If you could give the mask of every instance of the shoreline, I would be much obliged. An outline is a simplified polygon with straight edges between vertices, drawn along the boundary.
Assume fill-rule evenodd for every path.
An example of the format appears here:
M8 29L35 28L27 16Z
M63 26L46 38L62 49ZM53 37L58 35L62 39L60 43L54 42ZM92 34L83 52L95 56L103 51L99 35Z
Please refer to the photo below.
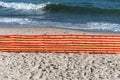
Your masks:
M86 34L97 35L120 35L120 33L118 32L112 32L106 31L108 32L102 31L93 31L78 29L79 30L75 29L64 28L52 27L0 27L0 35L4 35L15 34L19 34L32 35L47 34L81 34L88 35Z

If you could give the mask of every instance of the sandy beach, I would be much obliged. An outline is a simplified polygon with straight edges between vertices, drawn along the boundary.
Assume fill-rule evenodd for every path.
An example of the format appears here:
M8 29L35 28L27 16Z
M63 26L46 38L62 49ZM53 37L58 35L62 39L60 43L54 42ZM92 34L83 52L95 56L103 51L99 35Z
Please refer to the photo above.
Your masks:
M76 54L72 53L67 54L65 53L24 53L14 53L0 52L0 80L120 80L120 54L110 54L112 55L106 54L96 54L80 53ZM35 35L42 34L94 34L98 35L102 34L107 35L119 35L119 33L103 32L94 32L78 30L65 29L52 27L48 27L44 28L45 27L37 28L26 28L21 27L21 28L7 27L3 28L4 27L0 28L0 35L19 34Z

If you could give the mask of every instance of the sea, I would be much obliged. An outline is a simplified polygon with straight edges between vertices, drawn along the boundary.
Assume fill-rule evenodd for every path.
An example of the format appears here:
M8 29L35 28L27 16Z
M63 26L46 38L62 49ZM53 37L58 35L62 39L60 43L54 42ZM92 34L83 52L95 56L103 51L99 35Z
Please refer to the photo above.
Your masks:
M0 0L0 27L54 27L72 29L76 29L92 31L99 31L116 32L120 32L120 0Z

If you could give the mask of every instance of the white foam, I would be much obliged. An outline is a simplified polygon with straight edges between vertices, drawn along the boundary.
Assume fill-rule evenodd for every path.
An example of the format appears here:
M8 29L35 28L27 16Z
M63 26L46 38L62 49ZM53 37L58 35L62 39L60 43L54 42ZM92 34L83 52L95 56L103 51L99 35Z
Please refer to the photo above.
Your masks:
M119 31L120 33L120 24L114 23L100 22L90 22L85 25L87 25L87 29L94 30L100 30L111 31L118 32Z
M91 30L94 31L94 30L103 31L109 31L116 32L120 32L120 24L115 23L103 22L93 22L81 23L75 24L77 23L73 24L75 23L65 23L61 22L63 23L59 22L45 21L42 22L42 20L39 24L43 26L53 26L63 28L77 29Z
M10 8L18 10L38 10L44 8L48 3L49 5L49 2L47 3L36 4L28 3L22 3L8 2L4 2L0 1L0 5L1 7Z
M103 22L92 22L82 23L84 24L80 23L76 24L72 23L67 23L53 22L44 22L46 23L41 23L45 25L49 24L51 26L55 26L63 28L77 29L91 30L94 31L94 30L97 31L95 30L100 31L109 31L116 32L120 32L120 24L115 23Z
M93 30L102 31L109 31L116 32L120 32L120 24L115 23L101 22L89 22L81 24L81 23L76 24L72 23L67 23L59 22L45 21L34 21L28 18L10 18L0 17L0 23L7 24L16 24L25 25L29 25L44 26L53 26L63 28L78 29L90 30L95 31Z
M27 18L10 18L0 17L0 23L15 24L21 24L19 25L28 24L30 23L31 24L34 24L32 23L36 24L38 23Z

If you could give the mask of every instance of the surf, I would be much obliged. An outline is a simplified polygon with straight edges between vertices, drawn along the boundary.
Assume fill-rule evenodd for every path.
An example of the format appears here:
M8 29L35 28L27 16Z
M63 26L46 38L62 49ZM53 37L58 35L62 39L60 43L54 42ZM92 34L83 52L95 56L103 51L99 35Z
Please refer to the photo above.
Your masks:
M49 2L47 3L36 4L28 3L23 3L9 2L4 2L0 1L0 7L7 8L9 8L17 10L39 10L43 8L48 4L49 4Z
M11 9L20 10L29 11L27 10L32 11L36 11L34 10L38 11L39 14L39 11L43 11L47 13L54 13L59 12L63 13L63 12L67 14L72 14L76 13L81 14L90 14L94 15L92 14L101 15L113 15L120 16L120 9L112 9L102 8L91 6L73 6L64 4L54 3L49 2L45 3L36 4L30 3L23 3L9 2L4 2L0 1L0 7Z
M103 15L101 14L114 15L119 15L120 17L120 10L118 9L107 9L94 7L80 6L72 6L61 4L47 4L44 8L43 10L50 13L51 12L59 12L72 13L85 14L98 14Z

